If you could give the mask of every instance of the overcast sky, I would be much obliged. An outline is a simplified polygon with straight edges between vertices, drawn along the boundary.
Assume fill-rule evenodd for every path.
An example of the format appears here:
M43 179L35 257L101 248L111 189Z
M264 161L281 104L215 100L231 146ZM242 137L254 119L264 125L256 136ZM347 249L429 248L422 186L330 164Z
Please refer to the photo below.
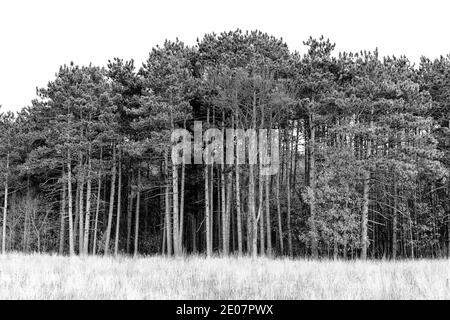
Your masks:
M282 0L265 1L233 0L222 1L202 0L177 1L173 0L156 1L131 0L0 0L0 103L2 111L11 110L17 111L30 103L35 96L35 88L44 86L53 78L60 65L73 61L78 64L106 65L108 59L115 57L134 59L140 67L153 46L163 43L164 39L179 39L190 45L195 44L196 38L213 31L217 33L238 28L245 30L257 29L284 39L292 50L304 51L302 42L311 35L317 37L323 34L337 44L337 51L356 51L378 47L381 55L404 54L417 62L422 54L434 58L450 53L450 6L447 0L408 1L380 0L375 1L341 0L288 1Z

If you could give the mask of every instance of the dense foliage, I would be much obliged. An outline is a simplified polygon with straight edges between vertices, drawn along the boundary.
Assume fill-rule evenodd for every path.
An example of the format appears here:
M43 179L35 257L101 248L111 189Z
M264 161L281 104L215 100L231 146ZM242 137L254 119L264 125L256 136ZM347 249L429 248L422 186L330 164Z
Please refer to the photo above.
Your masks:
M137 70L133 61L111 60L106 67L64 65L45 88L38 90L39 97L16 115L9 113L0 114L0 175L2 207L2 251L55 252L62 254L178 254L187 253L256 254L346 258L438 257L450 254L450 55L431 62L424 57L417 67L405 57L379 57L378 52L334 53L334 44L322 38L306 40L307 54L292 53L283 41L258 31L244 33L239 30L218 35L209 33L192 48L177 40L154 48L141 68ZM268 177L260 174L259 165L241 164L210 164L174 165L171 160L171 132L177 128L194 129L194 121L203 121L203 128L279 128L280 171Z

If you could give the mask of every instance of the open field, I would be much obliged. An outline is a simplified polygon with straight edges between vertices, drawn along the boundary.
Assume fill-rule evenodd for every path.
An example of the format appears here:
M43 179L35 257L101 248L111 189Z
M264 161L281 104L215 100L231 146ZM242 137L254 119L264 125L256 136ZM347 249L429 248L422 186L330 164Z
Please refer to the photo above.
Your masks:
M450 260L429 260L390 262L376 261L372 262L316 261L259 258L255 260L248 258L219 258L207 259L200 257L181 258L145 257L133 259L124 257L112 258L93 257L75 258L41 255L26 255L11 254L0 257L0 299L450 299Z

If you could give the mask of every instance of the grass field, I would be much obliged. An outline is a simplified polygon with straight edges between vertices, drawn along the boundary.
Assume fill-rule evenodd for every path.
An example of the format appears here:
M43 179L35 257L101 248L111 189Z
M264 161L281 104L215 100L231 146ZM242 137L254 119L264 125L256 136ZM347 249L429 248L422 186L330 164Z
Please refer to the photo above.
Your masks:
M111 258L93 257L73 258L43 255L27 255L10 254L0 257L0 299L450 299L450 260L426 260L393 262L381 261L368 262L350 261L315 261L259 258L255 260L248 258L217 258L207 259L200 257L180 258L146 257L132 259L125 257Z

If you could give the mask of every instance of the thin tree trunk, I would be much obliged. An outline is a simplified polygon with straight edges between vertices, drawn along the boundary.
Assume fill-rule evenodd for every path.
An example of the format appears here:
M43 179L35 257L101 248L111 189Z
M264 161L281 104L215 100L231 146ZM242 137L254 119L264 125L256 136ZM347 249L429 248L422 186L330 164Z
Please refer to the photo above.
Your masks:
M139 220L140 208L141 188L141 170L142 169L138 168L138 175L137 190L136 203L135 220L135 224L134 245L134 256L137 256L138 252L138 247L139 241L138 243L139 237Z
M69 255L72 256L75 254L74 249L74 235L72 211L73 202L72 195L72 182L71 161L71 154L69 149L68 152L67 170L68 174L68 208L69 230Z
M398 191L397 182L395 179L394 184L394 195L393 193L394 199L393 217L392 222L392 259L396 261L398 248L397 239L397 222L398 216L397 212L398 208L398 195L397 197Z
M79 192L79 222L79 233L78 237L79 237L78 249L80 254L82 254L84 246L83 247L84 227L84 177L80 176L78 181L77 183L80 191ZM81 168L82 161L80 157L80 166Z
M361 222L361 240L362 244L361 257L362 261L367 259L368 244L369 246L368 235L368 219L370 200L370 171L366 170L364 173L363 190L363 204ZM371 143L369 138L367 141L367 149L366 160L371 154ZM370 122L370 127L372 127L372 119Z
M118 175L118 185L117 206L116 226L115 235L115 240L114 253L117 257L119 246L119 236L120 228L121 208L122 187L122 164L121 159L122 161L122 154L120 150L119 152L119 161L118 168L119 166Z
M225 213L225 218L223 222L225 226L224 227L224 240L223 238L224 244L224 255L228 255L230 251L229 245L230 247L230 222L231 210L232 188L232 174L230 171L227 176L227 183L226 198Z
M165 152L165 157L164 161L165 165L164 169L165 177L165 226L166 230L167 246L167 253L169 256L172 255L172 233L170 209L170 189L168 177L168 160L167 149Z
M7 216L8 196L8 191L9 193L8 186L9 165L10 159L10 155L8 152L7 156L6 167L6 175L4 187L4 204L3 211L2 232L2 254L5 254L6 250L6 226Z
M336 239L334 240L333 251L333 260L335 260L335 262L338 258L338 243Z
M227 221L226 214L226 197L230 194L226 194L225 177L225 158L224 156L220 165L220 184L221 198L220 196L221 202L221 208L218 212L218 217L220 213L221 215L222 239L222 253L228 256L228 245L226 237L226 219ZM225 113L222 109L222 116L221 127L222 135L225 142L225 128L224 123Z
M292 235L291 220L291 201L290 170L289 166L291 153L290 150L290 140L289 135L290 135L289 131L287 131L288 135L287 139L287 145L286 176L287 198L287 220L288 244L288 248L289 256L292 257L293 255Z
M369 201L369 191L370 173L365 171L364 175L363 188L363 203L361 223L361 238L362 244L361 257L362 261L367 259L368 235L368 230L367 225L368 221Z
M178 183L179 185L178 176L178 166L174 164L173 163L172 172L172 177L173 199L173 235L174 253L176 257L180 254L179 241L179 200Z
M210 237L211 249L213 252L214 248L214 236L216 233L214 227L214 164L213 164L211 165L210 166L210 174L209 178L210 188L209 186L210 195L209 199L210 205L210 231L211 229Z
M300 137L300 123L297 121L296 120L297 125L295 126L296 130L296 140L294 152L293 165L293 184L295 187L297 180L297 171L298 149Z
M80 213L80 200L79 202L80 194L80 185L77 177L75 177L76 182L75 187L75 197L74 202L75 202L74 231L74 249L76 252L79 241L78 239L79 231L79 227L80 221L79 223Z
M276 189L277 209L278 231L279 243L280 248L280 252L283 256L284 252L284 245L282 227L281 209L280 196L280 172L277 173L276 182Z
M260 230L260 254L264 256L265 250L265 238L264 217L264 211L265 213L264 204L264 190L263 176L259 173L261 173L262 167L261 160L259 163L258 177L259 175L258 183L259 195L258 216L257 218L259 223Z
M265 185L266 211L266 218L267 246L267 251L268 255L272 255L272 243L271 226L270 205L270 176L268 175L266 176L265 177Z
M257 221L255 203L255 182L254 165L249 163L249 210L251 219L252 227L251 235L252 245L252 256L255 257L257 256ZM257 122L256 115L256 90L253 93L253 129L256 129L256 120Z
M221 218L221 198L222 200L221 193L220 172L220 167L218 167L217 170L217 212L216 210L217 216L217 223L216 221L217 227L217 242L218 250L221 251L222 241L222 234L221 227L222 223ZM214 223L213 225L212 223L213 227L214 229ZM213 247L214 245L214 240L213 242Z
M104 254L105 256L109 254L109 247L111 231L113 215L114 203L115 195L115 191L116 169L116 147L114 143L113 145L113 150L112 169L111 188L110 193L110 197L109 210L107 226L105 242L104 250Z
M59 254L62 255L64 254L65 234L65 220L66 200L66 184L67 183L63 182L63 188L61 194L61 203L60 224L60 237L59 250ZM63 178L64 176L64 171L63 173Z
M205 194L205 216L206 238L206 246L207 256L210 257L212 256L212 243L211 239L212 235L211 224L211 211L210 192L209 171L209 167L206 163L204 166ZM209 128L209 110L208 108L207 115L207 122Z
M227 255L228 253L228 249L226 249L227 245L226 240L226 231L227 233L226 226L226 195L227 197L225 186L224 166L222 164L221 166L221 173L220 177L221 183L221 210L222 238L222 250L223 254Z
M309 121L310 135L309 157L310 179L310 183L311 193L312 197L310 207L311 231L312 235L311 244L311 253L313 259L317 259L318 257L317 229L315 220L316 218L316 183L316 179L315 154L315 127L313 114L311 112Z
M165 254L163 253L167 252L166 247L167 247L166 242L166 225L165 216L162 220L163 229L162 232L162 239L161 254Z
M181 167L181 185L180 208L179 213L180 217L179 238L179 246L181 253L183 250L183 245L184 225L184 212L185 192L185 173L186 169L184 159L183 159ZM184 121L184 129L186 129L186 118Z
M126 252L131 255L131 236L132 222L132 218L133 210L132 212L134 195L132 184L133 184L133 178L134 174L132 169L130 172L130 177L128 180L128 186L129 190L128 194L127 213L127 233L126 248Z
M92 165L91 156L92 158L91 151L91 145L90 147L89 154L89 158L87 183L86 204L86 211L85 218L84 231L83 250L84 254L88 254L89 244L89 238L91 218L90 217L91 210L92 180L91 175Z
M253 166L255 165L250 164L249 171L249 204L250 226L250 230L248 230L252 246L250 251L251 251L252 256L256 257L257 253L257 227L255 203L255 190L254 171Z
M236 199L236 216L237 234L238 250L238 254L240 257L243 253L243 247L242 222L241 201L240 178L240 172L238 158L238 140L235 146L236 152L235 177ZM238 125L238 92L239 91L235 90L235 97L234 101L235 107L235 113L233 117L233 128L237 129Z
M236 158L236 164L235 169L236 178L235 176L236 182L236 210L237 230L238 252L239 256L241 256L243 252L243 246L242 225L241 207L240 190L240 172L237 157Z
M197 253L196 229L196 219L194 215L191 215L192 231L192 253L195 254Z
M28 233L29 217L30 213L29 213L31 205L30 202L30 198L31 198L30 194L30 190L29 173L28 175L27 189L26 202L26 206L24 212L24 222L23 235L23 239L22 248L24 252L28 252Z
M447 212L446 210L447 218L447 258L450 258L450 179L448 182L448 185L446 189L447 199ZM412 232L411 230L411 246L413 246ZM449 130L450 128L450 120L449 122ZM413 249L411 249L412 251L413 253ZM411 229L412 230L412 226Z
M185 191L185 165L184 160L181 167L181 184L180 213L180 217L179 238L179 248L182 253L183 250L183 244L184 224L184 211Z
M98 225L99 215L101 198L101 187L102 183L101 176L100 174L98 181L98 187L96 203L96 209L94 225L93 244L92 249L93 255L95 255L97 250L97 241Z
M100 168L99 172L98 183L97 197L96 202L96 209L94 225L93 246L92 251L94 256L96 254L97 248L97 241L98 223L100 208L101 196L102 176L102 171ZM103 151L101 147L100 154L100 164L102 161Z

